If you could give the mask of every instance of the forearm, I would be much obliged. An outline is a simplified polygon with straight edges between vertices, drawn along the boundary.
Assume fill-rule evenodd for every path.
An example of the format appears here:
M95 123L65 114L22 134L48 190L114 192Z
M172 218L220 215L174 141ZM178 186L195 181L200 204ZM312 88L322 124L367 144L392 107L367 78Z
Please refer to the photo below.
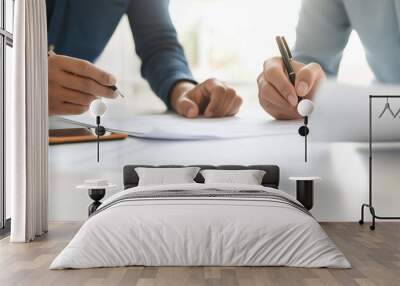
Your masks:
M144 1L132 1L128 9L128 15L133 33L135 42L136 51L142 61L141 71L142 75L149 83L154 92L170 107L170 97L173 87L180 81L187 81L195 83L194 81L182 48L177 39L177 34L170 18L168 9L169 1L163 0L148 0Z
M141 71L143 76L149 83L152 89L160 99L162 99L168 108L172 108L172 93L176 94L177 90L181 90L182 86L186 86L190 85L192 87L196 84L188 67L183 55L175 51L165 50L158 51L150 58L143 62Z
M319 63L328 75L336 75L338 70L344 48L346 46L349 35L351 31L351 26L344 7L341 0L331 0L327 1L313 0L303 0L296 32L296 42L293 53L294 58L298 61L307 64L313 62Z

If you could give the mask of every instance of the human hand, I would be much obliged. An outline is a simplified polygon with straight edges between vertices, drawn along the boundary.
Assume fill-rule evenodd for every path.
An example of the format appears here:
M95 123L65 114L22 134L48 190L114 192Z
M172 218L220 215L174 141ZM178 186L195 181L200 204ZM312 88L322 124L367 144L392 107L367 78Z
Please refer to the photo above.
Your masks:
M115 98L117 96L116 92L108 88L116 84L116 80L114 76L98 68L88 61L61 55L57 55L53 53L48 58L48 73L49 115L70 115L81 114L88 110L91 102L99 97Z
M281 120L298 119L302 117L297 113L298 96L312 100L319 83L325 78L325 74L320 65L316 63L311 63L307 65L296 61L291 61L294 70L296 74L295 86L293 86L289 80L280 57L275 57L264 62L263 71L259 76L257 80L259 93L258 94L260 103L264 110L275 118Z
M235 115L239 110L243 100L236 94L235 90L229 87L220 81L213 79L209 79L197 85L192 83L183 81L176 84L171 94L171 104L174 110L181 115L190 118L195 118L202 114L206 117L222 117Z

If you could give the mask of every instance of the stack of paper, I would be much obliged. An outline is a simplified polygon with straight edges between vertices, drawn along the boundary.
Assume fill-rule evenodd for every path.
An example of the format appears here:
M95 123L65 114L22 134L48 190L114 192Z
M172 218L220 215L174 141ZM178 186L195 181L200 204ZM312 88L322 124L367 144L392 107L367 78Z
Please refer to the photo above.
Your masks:
M101 119L101 124L110 131L126 133L131 136L154 139L177 140L198 140L239 138L289 134L296 134L299 124L298 122L277 121L271 120L266 117L255 118L247 117L234 117L214 119L199 118L195 119L189 119L173 114L160 114L158 115L148 115L132 116L128 118L105 117ZM63 119L71 122L90 127L94 127L95 122L95 118L86 113L85 115L64 117Z

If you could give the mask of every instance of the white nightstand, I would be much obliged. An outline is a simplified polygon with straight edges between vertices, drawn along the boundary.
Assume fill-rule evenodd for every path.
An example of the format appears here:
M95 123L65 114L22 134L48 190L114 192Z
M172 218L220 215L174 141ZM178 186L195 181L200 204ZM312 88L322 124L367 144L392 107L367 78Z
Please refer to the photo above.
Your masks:
M290 180L295 181L296 181L296 199L303 204L303 205L307 210L311 210L313 206L314 200L314 194L313 196L314 191L313 189L314 181L319 180L321 180L321 177L317 177L315 176L313 177L289 177Z

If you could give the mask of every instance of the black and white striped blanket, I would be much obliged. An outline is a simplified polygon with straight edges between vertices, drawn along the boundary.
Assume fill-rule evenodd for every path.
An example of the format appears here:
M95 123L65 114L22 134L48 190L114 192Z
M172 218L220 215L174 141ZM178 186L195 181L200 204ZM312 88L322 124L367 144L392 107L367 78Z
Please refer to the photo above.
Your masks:
M290 206L308 215L312 216L306 208L298 202L285 196L273 191L259 190L250 190L252 189L230 191L226 190L220 190L213 188L208 189L196 190L174 190L152 191L146 191L130 192L100 206L101 207L90 216L93 216L110 208L124 202L133 201L165 200L194 200L192 199L201 200L252 200L273 202Z

